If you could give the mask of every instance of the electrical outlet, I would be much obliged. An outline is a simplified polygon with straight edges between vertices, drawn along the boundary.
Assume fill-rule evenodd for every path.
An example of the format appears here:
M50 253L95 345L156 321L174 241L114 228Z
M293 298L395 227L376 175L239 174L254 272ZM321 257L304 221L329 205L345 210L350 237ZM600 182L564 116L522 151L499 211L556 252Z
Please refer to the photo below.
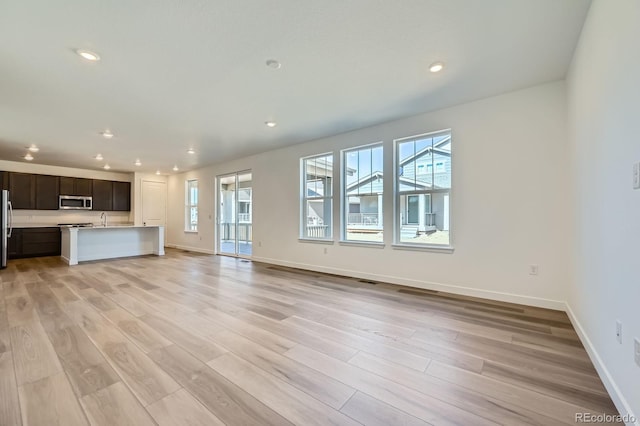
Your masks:
M260 240L258 243L258 247L262 247L262 243Z
M639 163L635 163L633 167L633 188L636 189L640 189L640 161Z
M324 249L324 253L325 255L328 254L328 248L325 247Z
M634 339L634 359L636 364L640 367L640 341L637 337L635 338Z
M529 274L532 275L538 275L539 271L539 269L538 265L534 264L530 264L532 265L529 265Z
M619 320L617 320L616 323L616 339L619 344L622 344L622 322Z

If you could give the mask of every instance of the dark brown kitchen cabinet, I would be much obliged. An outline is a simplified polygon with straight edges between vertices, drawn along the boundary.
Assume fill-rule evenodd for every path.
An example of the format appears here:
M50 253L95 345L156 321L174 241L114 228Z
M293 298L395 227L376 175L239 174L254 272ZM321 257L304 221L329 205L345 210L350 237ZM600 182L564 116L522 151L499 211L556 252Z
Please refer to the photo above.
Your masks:
M72 195L85 196L92 196L93 192L92 185L92 180L83 178L75 178L75 193Z
M60 195L78 195L76 194L75 193L75 178L71 177L60 177L59 189Z
M57 210L59 206L59 176L40 175L36 175L36 209L41 210Z
M131 211L131 182L124 182L103 180L21 173L15 172L0 172L0 189L8 189L14 209L55 210L59 209L59 195L86 196L93 197L93 210L104 211Z
M22 250L22 230L18 228L13 228L10 236L7 241L7 255L8 259L15 259L20 257Z
M9 176L8 172L3 171L1 172L0 173L0 190L8 190L9 188Z
M12 259L42 256L55 256L61 254L61 233L59 227L50 227L46 228L14 228L12 234L8 241L8 258Z
M23 173L11 172L9 174L9 183L10 199L12 203L12 207L15 209L36 209L36 175Z
M114 182L110 181L102 180L93 180L93 210L104 211L109 211L113 210L113 191L114 193L113 184Z
M130 193L131 184L128 182L121 182L113 181L113 211L130 211L130 205L131 191Z
M88 196L92 196L92 180L90 179L67 177L60 177L60 195Z

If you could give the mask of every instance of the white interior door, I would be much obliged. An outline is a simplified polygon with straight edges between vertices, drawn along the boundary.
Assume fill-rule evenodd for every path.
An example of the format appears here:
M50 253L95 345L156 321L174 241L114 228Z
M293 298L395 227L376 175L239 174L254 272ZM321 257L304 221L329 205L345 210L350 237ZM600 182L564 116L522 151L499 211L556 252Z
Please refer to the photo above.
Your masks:
M162 182L146 181L142 181L142 217L143 225L148 226L166 226L166 217L167 195L166 184Z

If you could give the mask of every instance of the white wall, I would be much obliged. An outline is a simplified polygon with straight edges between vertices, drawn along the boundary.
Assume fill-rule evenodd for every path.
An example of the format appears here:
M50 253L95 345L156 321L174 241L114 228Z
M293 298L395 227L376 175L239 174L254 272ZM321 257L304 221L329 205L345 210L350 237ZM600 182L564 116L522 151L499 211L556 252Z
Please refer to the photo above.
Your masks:
M563 308L566 295L568 242L566 236L568 221L565 87L563 82L555 82L427 114L420 115L205 168L169 178L168 244L211 252L215 247L214 232L215 213L214 194L215 175L252 168L254 184L254 259L329 272L556 308ZM453 253L422 252L393 249L391 232L385 233L385 249L299 242L300 157L332 151L338 156L341 149L384 140L385 153L392 153L394 139L451 127L453 134L453 174L452 211ZM200 231L196 234L184 233L184 180L199 178L200 198ZM385 228L393 229L392 178L385 180ZM528 264L539 264L539 276L528 275ZM392 168L391 155L385 160L385 176L390 177ZM334 210L337 218L340 198L336 197ZM339 236L337 223L334 232Z
M632 164L640 159L640 0L597 0L592 5L568 76L569 136L573 167L574 221L573 270L569 300L569 305L587 346L621 413L631 410L640 417L640 367L633 363L633 337L640 338L640 202L640 190L632 190ZM623 344L616 343L615 322L619 318L623 323Z
M128 173L122 173L44 165L33 163L19 162L0 160L0 170L5 171L62 176L130 182L132 181L132 175ZM60 223L77 223L86 222L99 223L101 211L55 210L14 210L14 226L18 227L32 224L53 225ZM109 223L123 223L131 221L131 216L129 212L108 212Z

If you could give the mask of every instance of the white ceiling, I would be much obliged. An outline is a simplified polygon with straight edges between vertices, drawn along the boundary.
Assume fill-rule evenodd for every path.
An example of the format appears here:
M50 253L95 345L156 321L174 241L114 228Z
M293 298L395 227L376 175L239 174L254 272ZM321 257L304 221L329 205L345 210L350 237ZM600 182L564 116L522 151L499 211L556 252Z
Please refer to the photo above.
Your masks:
M363 127L557 79L565 75L589 5L589 0L138 0L3 0L0 4L0 159L20 161L32 142L42 149L34 155L36 163L97 169L104 163L92 159L99 151L115 171L168 171L176 164L184 170ZM103 60L88 64L73 52L77 47L97 51ZM444 60L447 68L439 74L428 73L429 64ZM264 65L272 57L283 63L278 71ZM108 127L117 136L107 141L98 134ZM273 130L263 125L267 119L279 122ZM144 163L139 169L132 165L137 157ZM193 156L186 152L191 145L198 152Z

